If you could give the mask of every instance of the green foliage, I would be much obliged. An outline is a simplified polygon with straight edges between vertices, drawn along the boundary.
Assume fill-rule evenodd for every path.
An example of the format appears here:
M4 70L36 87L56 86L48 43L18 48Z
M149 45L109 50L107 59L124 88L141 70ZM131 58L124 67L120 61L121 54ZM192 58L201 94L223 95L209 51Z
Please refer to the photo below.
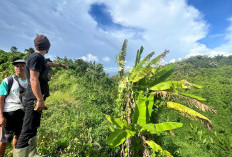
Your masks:
M38 130L38 152L43 155L46 154L49 156L73 156L117 156L118 152L118 149L111 149L106 142L106 138L110 131L106 126L107 122L105 118L105 114L112 114L114 109L116 88L115 86L116 82L107 76L101 64L83 62L83 60L75 60L75 61L65 58L59 58L58 56L54 62L68 64L70 68L64 69L60 67L53 69L53 74L52 79L49 83L51 96L46 100L47 110L43 112L40 128ZM22 53L10 53L2 51L0 59L4 61L0 66L3 70L9 70L9 65L12 65L13 60L21 58L26 55ZM9 151L13 148L8 147L7 154L11 154Z
M113 106L115 98L114 89L115 84L104 72L102 66L94 63L87 63L83 61L75 61L70 63L71 67L70 69L56 69L53 77L50 83L51 95L46 101L48 108L48 110L44 112L43 118L39 130L40 139L39 144L39 149L42 154L48 154L52 156L98 156L97 154L104 156L113 155L117 154L117 149L114 151L106 145L106 136L109 132L108 128L105 127L106 123L106 119L104 118L104 114L111 114L113 110L114 106ZM60 63L66 63L71 61L69 60L63 61L61 58ZM81 71L82 75L77 72L81 69L86 69L86 71ZM76 63L80 66L75 66ZM51 123L53 127L51 128Z
M137 51L135 66L126 74L121 73L122 66L119 64L119 73L121 77L118 89L119 94L118 95L117 104L120 106L121 112L120 118L114 118L106 116L111 123L115 125L116 129L111 129L113 131L107 139L107 143L112 147L117 147L118 145L122 145L123 156L132 156L136 154L142 156L156 155L157 152L163 155L171 156L171 154L165 150L163 150L161 146L154 142L151 135L155 134L159 135L161 132L182 127L182 123L174 122L156 123L153 121L159 117L154 115L153 112L158 111L161 106L166 106L179 112L184 115L187 115L196 119L200 119L210 130L212 127L212 122L207 118L201 114L185 106L178 103L178 97L201 105L204 109L209 107L196 101L204 99L194 95L187 94L183 94L182 89L183 90L195 88L201 88L198 85L192 84L185 80L179 81L164 81L170 75L173 65L170 65L166 67L162 67L157 64L164 58L169 51L165 50L162 54L152 59L150 58L155 54L153 52L149 54L140 62L140 58L143 48L141 48L141 51ZM130 141L137 141L138 139L142 141L140 145L140 152L133 151L133 143ZM125 61L125 58L120 58L121 51L117 58L119 63ZM147 150L146 144L152 149L151 153ZM178 93L182 93L180 97ZM175 102L168 101L170 99ZM124 151L124 144L126 148ZM152 108L158 108L155 110Z
M141 47L137 52L135 63L135 68L140 61L141 57L141 55L142 53L144 48L143 47L142 45Z
M29 55L35 52L34 48L30 48L32 47L29 48L24 50L24 51L26 54L24 58L25 59L29 57Z
M195 56L177 63L163 66L155 66L142 78L132 84L128 80L128 76L123 79L117 75L110 78L104 73L103 66L100 64L86 62L80 59L76 60L65 58L56 57L54 62L68 64L68 69L59 68L53 69L54 74L50 82L51 96L47 99L46 103L48 110L44 111L42 118L41 125L38 131L38 150L40 154L46 154L49 156L113 156L120 156L120 147L111 148L111 146L118 145L122 140L125 147L130 142L133 144L128 148L136 153L132 156L138 156L143 150L141 143L145 143L147 149L149 148L149 153L157 156L168 155L166 150L174 156L197 156L201 157L222 156L232 156L232 122L232 101L231 97L232 93L232 56L218 56L211 58L204 56ZM166 102L173 102L191 107L197 107L196 112L202 114L213 122L214 126L213 130L209 131L198 122L186 118L181 116L176 112L170 112ZM16 53L6 52L0 49L0 71L1 79L14 73L12 62L17 59L23 58L26 59L28 55L20 52ZM152 53L143 59L141 59L142 46L137 55L135 65L130 72L139 70L147 65L154 53ZM147 89L163 82L168 82L173 80L179 82L181 85L177 83L170 83L168 87L167 91L150 91ZM139 108L135 106L136 100L130 107L125 101L127 97L124 91L138 89L127 96L132 96L133 100L137 99L140 94ZM118 129L122 136L112 136L112 142L106 140L110 133ZM121 112L124 108L137 120L132 119L131 123L127 123L127 112ZM9 143L6 156L12 156L12 148ZM215 113L217 109L217 116L203 111L210 111ZM184 83L178 80L187 80L195 84L187 82ZM151 102L152 97L154 98L154 106ZM112 123L109 129L108 120ZM173 96L169 93L173 89ZM139 117L146 114L146 118ZM133 85L133 88L127 88L128 86ZM188 88L181 89L184 85ZM213 107L202 104L203 102ZM137 124L138 118L141 125ZM117 84L121 87L117 90ZM107 143L113 143L110 147ZM202 85L197 87L196 83ZM143 94L139 92L142 89ZM120 96L116 97L118 92Z
M146 142L149 146L150 147L152 148L154 156L157 156L155 154L156 152L162 155L170 157L173 156L167 151L162 149L162 147L158 145L158 144L153 141L146 141Z
M16 46L12 46L11 49L12 54L13 53L17 53L18 52L18 48Z
M25 54L19 52L17 53L6 52L2 50L0 50L0 81L6 77L7 77L14 74L14 68L12 64L13 62L14 61L18 59L22 59L25 55Z
M232 97L231 99L232 91L232 85L231 87L232 79L232 56L225 57L221 56L217 56L213 58L202 56L197 56L182 61L175 64L175 72L169 77L173 80L186 79L197 84L201 84L203 86L202 90L198 90L193 88L191 91L184 91L184 93L198 95L205 98L206 101L199 99L195 99L199 101L205 102L211 106L217 111L217 115L214 116L207 113L208 112L204 113L205 116L210 118L214 125L213 131L209 132L204 128L203 128L197 123L181 117L175 113L170 113L167 109L163 109L159 114L161 122L163 118L164 119L172 119L176 121L182 121L186 126L174 131L175 136L175 140L163 136L159 141L163 145L175 156L232 156L232 151L230 144L232 134L232 118L231 114L232 110ZM212 66L213 62L216 66ZM199 113L203 113L202 111L198 111ZM179 102L184 104L185 102ZM173 144L167 144L171 142Z

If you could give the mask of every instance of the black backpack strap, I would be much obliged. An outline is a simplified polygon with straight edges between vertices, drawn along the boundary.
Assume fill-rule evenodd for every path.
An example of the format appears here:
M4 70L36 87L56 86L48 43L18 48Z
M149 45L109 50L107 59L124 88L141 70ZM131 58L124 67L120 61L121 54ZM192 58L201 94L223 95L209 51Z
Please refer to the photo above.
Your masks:
M19 82L18 78L15 74L14 78L17 82L19 86L19 98L22 103L22 97L24 96L26 89L24 87L23 88Z
M19 77L15 76L14 77L17 82L19 86L20 90L24 90L24 89L19 82L18 78Z
M8 94L6 95L9 95L13 82L13 76L9 76L8 78L7 76L8 86Z
M18 83L19 87L19 98L22 103L22 99L25 94L26 90L26 88L22 87L22 86L19 82L18 76L15 75L14 78Z

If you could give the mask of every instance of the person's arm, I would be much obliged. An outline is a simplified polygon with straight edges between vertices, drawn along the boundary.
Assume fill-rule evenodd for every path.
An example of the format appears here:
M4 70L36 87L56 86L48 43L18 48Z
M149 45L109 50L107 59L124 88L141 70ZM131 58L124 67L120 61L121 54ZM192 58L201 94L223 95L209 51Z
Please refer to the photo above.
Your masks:
M40 72L36 71L30 70L30 80L32 91L35 96L37 100L36 105L34 110L39 111L43 110L45 105L43 97L41 91L39 79Z
M6 120L4 116L3 115L3 111L5 103L5 98L6 96L5 95L1 95L0 98L0 127L4 127L6 123Z
M61 67L66 68L68 66L65 64L57 63L51 62L47 62L47 65L51 67Z

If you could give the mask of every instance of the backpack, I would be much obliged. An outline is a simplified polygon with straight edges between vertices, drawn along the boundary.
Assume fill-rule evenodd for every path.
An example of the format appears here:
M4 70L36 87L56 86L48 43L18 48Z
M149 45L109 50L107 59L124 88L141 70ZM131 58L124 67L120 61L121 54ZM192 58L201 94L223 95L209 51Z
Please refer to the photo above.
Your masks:
M22 101L22 97L24 96L26 89L20 85L19 80L18 82L18 77L16 75L12 75L12 76L7 77L8 85L8 95L7 93L6 98L9 94L13 84L13 77L14 77L16 81L17 81L19 86L19 90L20 96L19 96L21 103Z
M8 78L7 76L8 86L8 92L6 96L8 96L10 92L11 88L13 84L13 76L9 76Z

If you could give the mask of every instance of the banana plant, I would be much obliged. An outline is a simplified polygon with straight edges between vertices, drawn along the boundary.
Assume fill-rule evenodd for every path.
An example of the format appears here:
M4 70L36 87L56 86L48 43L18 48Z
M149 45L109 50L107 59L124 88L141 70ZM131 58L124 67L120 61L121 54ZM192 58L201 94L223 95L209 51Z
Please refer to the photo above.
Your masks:
M170 51L166 50L161 54L156 57L152 58L156 52L149 53L145 58L141 60L141 55L143 51L143 47L138 50L135 61L135 65L131 68L129 72L124 73L125 57L127 44L127 40L125 40L121 50L117 58L117 60L119 67L119 72L121 79L119 83L117 103L121 111L118 118L106 115L107 120L114 125L112 132L107 139L107 143L112 147L122 146L121 156L148 156L153 155L154 157L157 153L167 156L173 156L168 151L164 149L152 139L152 135L159 135L163 132L167 131L173 134L171 130L182 127L183 124L178 122L171 122L155 123L151 115L155 108L158 109L162 106L166 107L194 120L200 120L210 131L213 127L213 123L206 117L189 107L193 107L193 106L203 111L210 111L216 114L216 110L202 103L207 101L203 98L182 91L190 90L193 88L201 89L201 86L191 83L186 80L174 81L165 81L174 69L172 64L164 66L158 65L162 60ZM179 100L185 100L186 104L181 104ZM137 146L133 146L134 143Z

